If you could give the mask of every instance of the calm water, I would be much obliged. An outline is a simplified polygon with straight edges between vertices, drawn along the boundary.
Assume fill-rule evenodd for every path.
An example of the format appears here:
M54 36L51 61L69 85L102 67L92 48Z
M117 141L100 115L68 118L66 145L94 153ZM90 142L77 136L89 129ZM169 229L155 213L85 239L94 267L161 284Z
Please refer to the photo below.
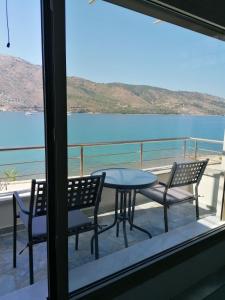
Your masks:
M68 138L69 144L119 140L129 140L188 136L222 140L224 135L225 123L225 116L195 116L173 115L132 115L98 114L73 114L68 117ZM21 112L0 112L0 124L1 132L0 147L40 145L44 145L44 121L42 113L36 113L30 116L26 116ZM85 165L87 168L92 165L92 169L99 167L104 163L112 164L118 162L134 161L138 160L138 145L122 146L90 148L85 150ZM4 174L5 169L16 169L19 176L30 174L38 174L43 172L44 168L44 155L43 151L20 151L9 153L0 152L0 165L26 161L26 164L16 165L2 166L0 170L0 174ZM164 155L168 148L174 148L174 143L166 143L159 145L147 145L144 147L146 159L154 159ZM70 173L76 173L79 169L79 162L76 158L79 152L79 149L69 151L69 156L73 157L69 162ZM96 157L99 153L106 154L115 153L119 154L113 157ZM217 146L211 146L207 145L206 147L213 147L213 149L220 150ZM175 143L177 148L183 148L179 143ZM38 161L33 164L33 160Z

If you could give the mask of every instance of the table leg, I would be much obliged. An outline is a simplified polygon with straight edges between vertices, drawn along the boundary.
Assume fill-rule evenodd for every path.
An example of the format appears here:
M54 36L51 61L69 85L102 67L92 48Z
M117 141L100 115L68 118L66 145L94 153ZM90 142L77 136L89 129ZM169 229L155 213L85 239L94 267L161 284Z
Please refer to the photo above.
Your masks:
M122 200L123 212L122 218L123 226L123 230L124 240L125 246L127 249L128 245L127 235L126 228L126 222L128 218L127 217L127 194L129 194L125 191L126 192L121 192L122 196Z
M134 217L134 213L136 202L136 190L135 191L134 189L133 196L132 204L130 199L130 210L131 211L130 216L131 223L133 224ZM130 230L134 229L133 228L132 224L130 227Z
M128 214L128 223L130 224L130 228L132 231L132 228L136 228L136 229L145 233L150 237L148 238L152 238L152 237L151 233L144 229L138 226L133 223L134 216L134 212L136 199L136 192L134 189L133 200L132 205L130 200L129 202L131 206L128 210L132 211L131 214Z
M128 247L128 243L126 227L127 220L131 230L134 228L142 232L146 233L149 237L149 238L153 238L152 237L151 233L144 229L138 226L133 223L136 198L136 192L134 189L133 196L133 200L132 197L132 190L116 190L115 201L115 213L114 222L110 225L103 229L97 232L99 233L96 234L100 234L110 229L116 225L116 235L118 238L119 234L119 226L121 221L123 224L123 231L125 247ZM95 235L93 235L91 239L91 252L93 255L93 247L94 239ZM119 197L120 199L120 204L119 201ZM119 211L119 216L118 213L118 209ZM127 198L128 195L128 200Z
M98 232L97 234L100 234L112 228L117 224L118 216L118 190L116 190L115 199L115 211L114 220L112 224L99 231ZM95 234L94 234L91 239L91 254L93 254L93 246L95 235Z
M119 227L120 222L124 223L123 224L123 231L125 247L128 247L128 243L126 227L126 224L127 220L130 227L130 228L134 228L147 234L150 238L152 237L151 233L144 229L138 226L133 223L134 214L134 210L136 197L136 192L135 190L132 198L132 190L119 190L120 196L120 212L118 216L117 223L117 231ZM117 237L118 235L118 231L117 232Z
M121 218L123 211L123 196L122 191L117 190L117 202L119 197L119 191L120 193L120 201L119 208L120 206L119 218L117 218L116 231L116 237L119 237L119 227L121 219Z

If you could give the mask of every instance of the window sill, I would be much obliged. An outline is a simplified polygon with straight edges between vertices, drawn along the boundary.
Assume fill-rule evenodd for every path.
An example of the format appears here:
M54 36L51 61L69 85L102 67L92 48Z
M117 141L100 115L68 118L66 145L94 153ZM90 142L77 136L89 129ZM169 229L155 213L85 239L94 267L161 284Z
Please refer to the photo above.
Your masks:
M71 296L81 297L87 293L93 292L94 290L98 291L99 287L107 287L110 283L115 282L119 279L128 277L130 275L146 267L149 263L153 265L165 257L169 258L174 252L181 253L184 249L188 249L191 245L198 243L201 238L207 242L208 235L215 236L222 230L225 236L224 223L220 221L214 216L210 216L200 220L162 234L154 237L148 240L145 240L127 248L81 266L69 271L70 285ZM16 300L21 299L26 300L30 299L35 300L45 299L47 296L47 283L45 279L32 285L4 296L0 298L0 300ZM195 252L188 251L189 257L193 256L197 253ZM174 265L178 264L177 258L173 263ZM164 268L168 268L168 265L164 263ZM207 249L206 245L203 249Z

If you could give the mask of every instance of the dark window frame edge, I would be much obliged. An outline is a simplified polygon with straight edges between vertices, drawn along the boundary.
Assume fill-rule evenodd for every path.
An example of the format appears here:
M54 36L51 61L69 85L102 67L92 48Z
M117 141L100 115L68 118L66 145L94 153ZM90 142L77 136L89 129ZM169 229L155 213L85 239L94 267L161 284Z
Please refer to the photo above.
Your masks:
M115 297L124 292L129 288L134 287L181 263L214 246L218 243L225 241L225 223L223 225L195 237L168 249L130 266L120 271L77 290L69 293L71 299L84 299L86 300L96 298L102 299L108 295ZM132 283L132 286L129 284Z
M67 249L68 245L67 240L68 220L67 207L67 203L60 200L66 198L67 176L67 112L66 64L65 17L65 0L40 0L41 14L42 46L42 57L44 108L45 148L47 192L48 196L47 209L47 253L48 295L47 299L61 300L68 299L68 253Z
M149 1L145 0L129 0L131 1L123 0L103 0L103 1L132 10L145 15L156 18L193 31L224 41L225 41L225 28L220 25L215 24L202 18L188 13L177 8L162 2L153 0Z
M185 15L193 19L193 18L201 22L206 23L211 26L216 27L219 29L225 30L225 27L221 25L208 20L201 17L188 12L188 11L183 10L176 7L170 4L168 4L165 2L158 0L145 0L143 1L155 3L156 4L161 5L168 8L169 9L174 10L178 13Z

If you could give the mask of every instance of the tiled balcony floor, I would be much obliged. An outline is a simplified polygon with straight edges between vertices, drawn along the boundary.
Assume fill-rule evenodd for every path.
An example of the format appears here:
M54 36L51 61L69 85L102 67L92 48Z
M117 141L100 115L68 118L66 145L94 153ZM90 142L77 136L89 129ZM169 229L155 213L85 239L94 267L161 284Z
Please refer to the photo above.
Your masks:
M13 270L12 263L12 233L2 234L0 238L0 296L8 293L12 291L23 287L29 285L29 278L28 253L27 248L22 254L17 256L17 268ZM134 223L148 230L155 236L164 232L163 214L163 210L161 206L153 202L150 202L136 207L135 219ZM80 234L79 247L78 251L74 251L74 237L69 237L69 269L73 269L75 267L86 263L95 259L90 252L90 238L93 233L91 232ZM171 207L168 211L169 223L169 229L171 230L195 221L195 206L189 203L185 203L183 204ZM116 229L115 227L99 235L99 242L100 256L102 257L124 248L124 241L121 227L120 232L120 236L116 239ZM46 278L46 242L38 245L34 246L34 273L36 282L42 279ZM136 230L130 231L128 225L127 228L129 246L149 238L146 234ZM99 216L100 224L112 224L114 213L107 213ZM26 232L22 229L18 234L18 251L24 248L26 239ZM202 218L215 213L208 209L200 208L200 217Z

